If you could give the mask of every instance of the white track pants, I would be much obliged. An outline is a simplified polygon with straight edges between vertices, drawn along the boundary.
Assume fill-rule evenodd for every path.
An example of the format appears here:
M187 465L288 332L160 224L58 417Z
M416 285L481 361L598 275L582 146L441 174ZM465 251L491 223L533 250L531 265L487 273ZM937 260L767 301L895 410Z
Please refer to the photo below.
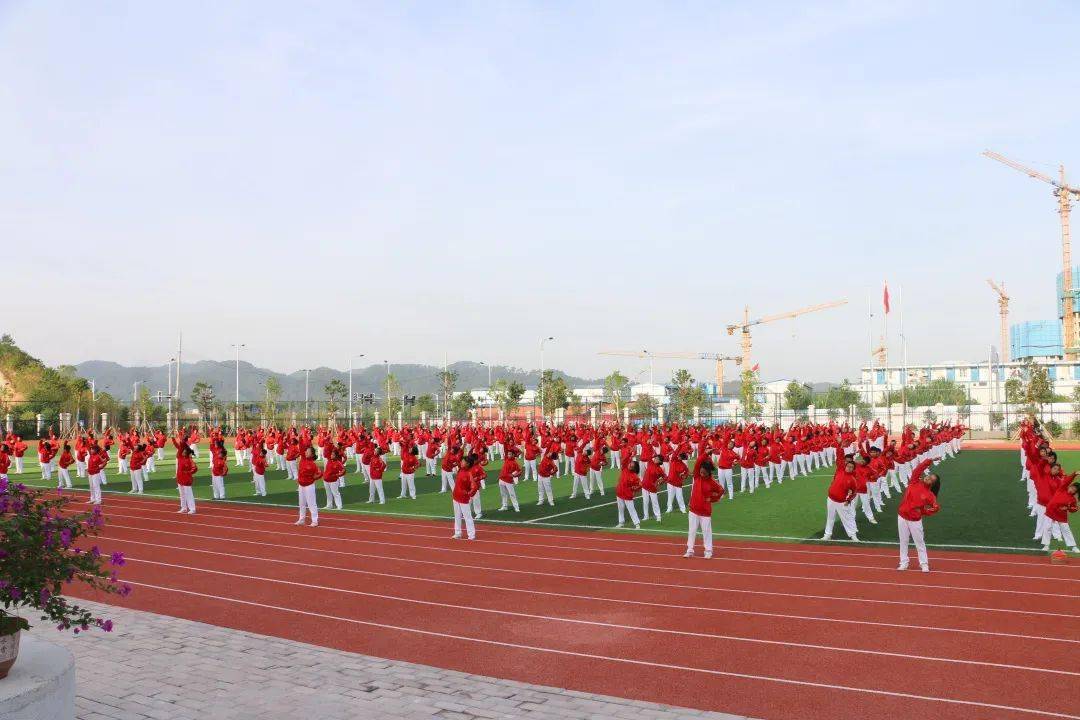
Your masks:
M58 487L72 488L72 481L68 471L66 468L58 468Z
M385 496L382 479L371 479L369 486L369 496L368 501L369 503L374 501L376 494L378 495L378 500L380 504L385 504Z
M690 511L688 515L689 527L687 545L687 552L693 554L695 547L696 536L699 528L703 539L705 557L711 557L713 550L713 542L711 524L711 517L707 516L700 516Z
M178 492L180 500L180 511L195 514L195 501L192 486L178 486Z
M499 488L502 505L500 510L506 510L508 501L517 513L520 509L513 483L507 483L499 480Z
M104 477L104 471L91 475L89 479L90 483L90 502L94 504L100 504L102 500L102 492L101 488Z
M213 499L225 499L224 476L212 476L211 479L212 483Z
M260 496L266 496L266 484L264 475L253 474L253 480L255 487L255 493Z
M718 479L720 484L726 487L726 490L729 500L733 499L734 495L733 478L733 469L730 468L726 469L721 468L718 472Z
M673 505L677 504L681 512L686 513L686 508L683 495L683 487L676 487L669 484L667 486L667 507L666 512L670 513L673 509Z
M476 538L475 527L471 510L471 506L470 502L462 503L453 500L454 520L454 537L461 538L461 528L463 521L469 540Z
M403 498L407 496L412 499L416 499L415 477L415 473L401 474L401 491L399 497Z
M131 482L132 488L131 492L139 494L143 494L144 490L144 474L142 469L135 470L131 470Z
M537 505L543 504L546 495L549 506L554 506L551 478L546 478L540 477L538 481L538 500Z
M910 521L898 515L899 555L901 567L906 568L909 564L909 541L914 543L921 568L928 568L928 561L922 521Z
M326 504L324 509L330 509L334 507L338 509L342 509L342 500L337 481L332 482L328 482L324 480L323 483L326 494Z
M824 534L824 539L831 539L835 520L838 516L842 525L849 538L853 540L857 540L857 531L854 508L852 503L845 504L837 502L827 497L827 516Z
M639 527L640 523L635 506L634 501L626 501L621 498L617 498L618 523L621 527L624 523L624 513L628 512L635 527Z
M306 486L298 486L299 525L304 522L306 514L310 513L311 520L312 524L318 524L318 507L316 489L314 484Z
M658 521L661 520L658 494L642 489L643 511L643 520L649 519L650 515L650 506L651 506Z

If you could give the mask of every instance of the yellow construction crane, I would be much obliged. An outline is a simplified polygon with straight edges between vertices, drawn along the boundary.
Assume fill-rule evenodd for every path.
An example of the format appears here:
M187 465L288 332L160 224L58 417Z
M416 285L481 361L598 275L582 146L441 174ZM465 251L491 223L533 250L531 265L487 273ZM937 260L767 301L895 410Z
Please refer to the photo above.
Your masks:
M1055 180L1047 175L1022 165L988 149L981 154L987 157L998 161L1035 179L1048 183L1054 188L1053 193L1058 202L1058 210L1061 220L1063 268L1062 288L1063 300L1064 352L1066 359L1075 360L1080 354L1080 350L1077 346L1077 314L1073 304L1072 287L1072 273L1070 227L1070 212L1073 197L1080 198L1080 189L1067 185L1064 165L1059 165L1059 179Z
M1000 352L1001 362L1005 363L1009 362L1008 325L1007 321L1008 317L1008 310L1010 298L1006 293L1004 287L1004 282L998 283L991 279L986 281L998 295L998 300L1000 315L1000 339L1001 345Z
M724 372L724 361L733 361L739 366L742 362L742 358L734 356L724 356L717 353L667 353L659 352L655 353L645 350L640 351L603 351L597 354L611 356L646 358L650 359L650 375L652 375L653 366L652 359L657 358L715 360L715 375L719 393L723 394Z
M752 343L750 327L783 319L794 318L806 314L844 305L849 301L844 299L811 306L797 310L763 317L751 320L748 305L744 309L744 318L742 323L727 325L727 335L734 335L737 330L741 332L741 363L744 368L749 368Z

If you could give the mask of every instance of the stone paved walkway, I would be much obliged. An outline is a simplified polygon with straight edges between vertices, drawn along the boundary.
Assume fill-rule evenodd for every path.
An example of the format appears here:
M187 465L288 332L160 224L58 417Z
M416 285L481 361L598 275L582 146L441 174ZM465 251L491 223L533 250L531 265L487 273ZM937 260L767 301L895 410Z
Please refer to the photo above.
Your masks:
M32 631L36 636L68 647L76 657L77 688L76 717L80 720L341 720L366 717L387 720L524 718L528 720L699 720L743 720L731 715L703 712L466 674L403 662L380 659L143 612L88 603L116 622L116 630L109 634L94 631L74 637L41 625Z

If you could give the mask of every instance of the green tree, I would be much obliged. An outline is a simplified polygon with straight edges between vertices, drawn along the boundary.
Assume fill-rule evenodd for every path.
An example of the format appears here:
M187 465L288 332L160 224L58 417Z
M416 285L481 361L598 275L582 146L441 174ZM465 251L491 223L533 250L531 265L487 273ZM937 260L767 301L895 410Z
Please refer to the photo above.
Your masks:
M525 386L519 382L502 379L495 382L492 388L492 398L496 405L502 412L504 418L508 418L518 406L521 398L525 392Z
M616 416L621 418L623 409L626 403L625 395L629 386L629 379L619 371L615 370L604 379L604 393L603 397L604 401L613 405Z
M542 399L542 411L545 416L552 416L556 409L568 407L572 394L564 378L555 376L553 371L545 370L540 381L540 392Z
M342 380L336 378L329 381L324 387L323 391L327 399L326 407L328 418L328 422L332 422L335 417L338 410L338 401L347 395L349 389Z
M931 406L938 404L959 406L968 404L968 394L962 386L954 381L939 378L923 384L909 385L906 390L907 405L916 407ZM901 403L902 395L898 389L888 394L886 404Z
M270 376L265 383L265 396L263 401L262 414L266 421L270 425L276 425L277 419L277 409L282 393L282 388L280 383L276 377Z
M1010 404L1020 404L1024 402L1025 389L1022 381L1018 378L1013 378L1007 379L1004 386L1005 390L1006 402Z
M416 399L415 409L417 413L428 413L429 419L433 417L437 410L435 399L431 394L422 394Z
M397 412L401 410L401 385L394 373L388 373L385 378L382 384L382 389L386 394L386 400L384 404L386 415L388 421L396 418Z
M763 411L762 404L758 401L757 394L758 377L755 371L751 369L746 369L741 372L740 397L744 418L760 418Z
M469 415L469 411L474 407L474 400L471 392L459 392L450 400L450 412L453 419L460 420L467 420Z
M631 411L634 415L642 417L655 417L660 403L651 394L640 394L635 398L631 404Z
M458 379L458 375L457 371L445 370L438 374L439 383L442 391L443 407L450 408L451 401L456 385Z
M1024 395L1024 401L1032 405L1039 405L1052 402L1054 395L1046 366L1037 364L1030 357L1025 363L1025 372L1027 379Z
M812 390L810 385L793 380L788 385L784 393L785 403L786 407L793 410L806 410L812 402L813 397Z
M200 422L206 422L209 418L216 399L215 391L212 385L202 381L198 381L194 385L190 395L191 400L199 411L199 416ZM100 403L100 394L99 396L99 405Z
M679 369L673 374L672 383L675 387L673 402L674 417L683 422L692 419L694 407L702 408L707 399L704 391L695 385L695 380L690 372L684 369Z

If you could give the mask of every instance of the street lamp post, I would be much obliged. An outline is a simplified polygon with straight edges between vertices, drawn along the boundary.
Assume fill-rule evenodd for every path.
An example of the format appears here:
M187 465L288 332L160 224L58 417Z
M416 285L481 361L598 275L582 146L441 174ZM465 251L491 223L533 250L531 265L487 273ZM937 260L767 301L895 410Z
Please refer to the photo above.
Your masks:
M305 369L305 424L310 425L309 390L310 374L310 369Z
M541 339L539 344L540 364L540 379L538 384L539 388L539 397L541 421L543 421L544 415L544 399L543 395L544 385L544 346L546 342L555 340L553 336L549 336Z
M384 360L386 383L386 416L388 424L391 413L390 386L390 381L389 364L388 360Z
M246 344L232 344L235 349L235 397L234 422L239 425L240 404L239 399L240 395L239 390L239 357L240 349L246 347Z
M642 350L643 354L647 355L649 359L650 386L655 384L654 377L654 361L653 354L647 350ZM652 392L652 388L650 388L650 393Z
M349 395L347 404L348 410L348 416L350 427L352 426L353 410L352 412L353 394L353 364L354 360L365 357L365 354L359 354L351 357L349 361L349 376L348 391Z

